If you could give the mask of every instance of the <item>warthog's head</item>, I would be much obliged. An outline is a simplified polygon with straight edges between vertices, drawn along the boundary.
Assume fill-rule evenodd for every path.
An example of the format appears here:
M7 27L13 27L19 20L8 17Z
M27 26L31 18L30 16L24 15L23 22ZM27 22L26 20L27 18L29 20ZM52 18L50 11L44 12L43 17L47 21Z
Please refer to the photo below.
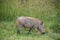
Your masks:
M40 28L41 34L45 34L44 27L44 23L42 21L40 24L39 30Z

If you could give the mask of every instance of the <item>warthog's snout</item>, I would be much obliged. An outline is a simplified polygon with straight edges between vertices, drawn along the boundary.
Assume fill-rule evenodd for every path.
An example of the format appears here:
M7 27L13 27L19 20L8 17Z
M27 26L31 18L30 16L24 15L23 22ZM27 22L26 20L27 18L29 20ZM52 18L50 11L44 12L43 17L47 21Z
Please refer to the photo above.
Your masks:
M43 35L46 33L44 32L40 33Z

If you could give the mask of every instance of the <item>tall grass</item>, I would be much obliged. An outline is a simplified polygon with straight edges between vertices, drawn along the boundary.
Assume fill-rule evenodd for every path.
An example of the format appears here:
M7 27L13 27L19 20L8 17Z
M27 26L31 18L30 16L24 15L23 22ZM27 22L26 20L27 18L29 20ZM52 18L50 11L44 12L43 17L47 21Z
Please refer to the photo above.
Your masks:
M53 0L49 1L51 0L47 1L49 0L39 0L41 1L37 0L39 1L35 0L36 1L32 0L30 2L30 0L26 2L28 3L20 4L22 3L18 0L14 0L16 1L12 0L8 1L10 0L5 0L7 1L2 1L4 2L0 3L1 4L0 11L1 9L0 14L0 19L3 20L11 20L15 19L20 16L29 16L36 17L40 19L43 19L50 20L50 18L53 19L56 15L57 12L56 11L54 7L54 5L52 5L51 1ZM4 14L4 15L3 16L3 14Z

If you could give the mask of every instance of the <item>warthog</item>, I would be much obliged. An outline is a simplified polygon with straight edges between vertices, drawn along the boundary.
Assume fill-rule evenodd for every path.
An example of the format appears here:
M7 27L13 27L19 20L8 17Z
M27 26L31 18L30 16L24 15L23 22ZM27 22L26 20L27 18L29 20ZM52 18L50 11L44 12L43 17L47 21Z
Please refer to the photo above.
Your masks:
M42 34L46 33L44 31L44 23L40 20L35 18L22 16L20 17L16 20L18 26L17 31L17 33L20 33L20 28L22 27L29 28L28 35L33 27L37 33L38 29L41 33Z

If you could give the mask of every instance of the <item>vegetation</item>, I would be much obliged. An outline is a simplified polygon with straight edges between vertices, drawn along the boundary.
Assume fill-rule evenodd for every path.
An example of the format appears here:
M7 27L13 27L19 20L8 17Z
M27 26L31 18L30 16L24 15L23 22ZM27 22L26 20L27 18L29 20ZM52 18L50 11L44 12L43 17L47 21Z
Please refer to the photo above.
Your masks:
M0 0L0 40L60 40L60 0ZM25 28L27 29L22 28L21 34L17 35L16 32L17 30L16 29L17 27L16 22L15 22L18 17L20 17L21 16L28 16L37 18L42 20L43 22L44 20L46 34L45 35L41 35L38 31L37 33L33 30L32 29L31 34L27 35L27 30L29 29Z

